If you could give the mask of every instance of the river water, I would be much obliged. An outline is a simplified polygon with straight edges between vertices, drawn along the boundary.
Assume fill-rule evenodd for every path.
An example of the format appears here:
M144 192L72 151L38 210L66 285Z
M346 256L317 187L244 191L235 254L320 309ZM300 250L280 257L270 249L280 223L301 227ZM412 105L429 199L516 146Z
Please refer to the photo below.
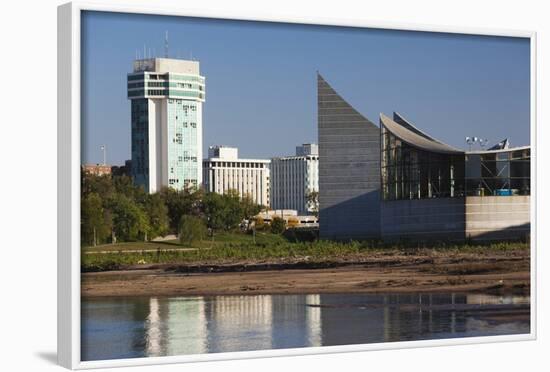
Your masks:
M308 295L261 295L233 296L117 298L82 299L81 336L81 360L95 360L256 350L433 339L480 336L521 334L530 333L529 313L529 297L517 296L496 296L477 294L312 294Z

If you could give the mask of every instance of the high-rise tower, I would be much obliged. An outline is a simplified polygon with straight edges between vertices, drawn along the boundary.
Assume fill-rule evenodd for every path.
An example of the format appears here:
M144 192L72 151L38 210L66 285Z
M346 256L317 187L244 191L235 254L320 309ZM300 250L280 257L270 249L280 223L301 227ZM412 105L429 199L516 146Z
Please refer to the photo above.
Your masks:
M133 72L128 74L128 97L131 101L131 135L132 167L131 172L135 184L140 185L149 193L159 191L161 187L167 186L178 190L200 186L202 182L202 104L205 100L205 78L199 74L199 61L193 61L163 58L151 58L134 61Z

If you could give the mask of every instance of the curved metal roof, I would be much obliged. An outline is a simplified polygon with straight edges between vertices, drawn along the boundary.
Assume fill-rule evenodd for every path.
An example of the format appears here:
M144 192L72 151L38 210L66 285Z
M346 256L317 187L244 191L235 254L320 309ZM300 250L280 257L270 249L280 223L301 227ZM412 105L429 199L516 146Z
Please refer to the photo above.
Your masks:
M415 133L430 140L440 143L443 143L434 138L422 131L416 127L409 121L402 116L402 115L397 112L393 112L393 121L401 125Z
M427 151L432 152L446 154L464 154L465 152L443 143L428 136L428 138L418 134L404 126L398 123L381 113L380 118L381 124L390 132L401 140L416 148Z

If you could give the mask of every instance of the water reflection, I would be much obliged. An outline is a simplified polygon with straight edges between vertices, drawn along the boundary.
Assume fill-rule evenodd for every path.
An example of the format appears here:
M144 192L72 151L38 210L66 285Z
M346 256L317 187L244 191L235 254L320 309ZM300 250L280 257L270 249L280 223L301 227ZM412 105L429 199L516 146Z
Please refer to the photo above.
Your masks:
M273 311L272 296L263 295L261 296L220 296L207 301L206 312L208 320L208 348L210 352L247 350L251 344L254 349L272 349L272 339L271 339Z
M82 360L92 360L255 350L397 341L474 336L529 333L529 297L449 294L374 295L356 294L312 295L217 296L211 297L142 298L92 299L82 301Z

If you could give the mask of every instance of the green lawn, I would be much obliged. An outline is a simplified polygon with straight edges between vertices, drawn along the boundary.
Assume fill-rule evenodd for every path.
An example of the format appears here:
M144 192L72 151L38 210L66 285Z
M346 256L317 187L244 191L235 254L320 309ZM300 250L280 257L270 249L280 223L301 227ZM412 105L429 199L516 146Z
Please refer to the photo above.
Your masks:
M377 241L351 242L346 243L327 241L305 242L289 242L282 236L269 233L257 233L255 241L252 236L238 232L217 233L212 240L204 240L190 247L181 245L178 240L159 242L133 242L84 248L82 253L92 253L82 255L82 271L91 271L115 270L128 265L166 263L182 264L191 263L207 264L241 262L254 262L270 260L297 260L320 261L339 259L348 259L353 260L373 254L393 255L408 254L443 254L466 253L481 255L497 253L502 254L514 254L519 250L529 250L529 243L513 242L506 242L487 244L449 244L441 243L429 246L415 246L400 244L385 244ZM110 253L97 254L98 251Z
M83 252L135 252L153 250L169 250L191 248L213 248L228 244L245 245L254 244L254 237L250 234L246 234L238 232L221 232L215 234L213 238L209 238L191 245L187 244L182 245L178 239L155 242L125 242L113 244L104 244L93 247L91 246L83 247ZM284 243L289 243L283 236L274 234L257 232L255 238L256 244L260 245Z

